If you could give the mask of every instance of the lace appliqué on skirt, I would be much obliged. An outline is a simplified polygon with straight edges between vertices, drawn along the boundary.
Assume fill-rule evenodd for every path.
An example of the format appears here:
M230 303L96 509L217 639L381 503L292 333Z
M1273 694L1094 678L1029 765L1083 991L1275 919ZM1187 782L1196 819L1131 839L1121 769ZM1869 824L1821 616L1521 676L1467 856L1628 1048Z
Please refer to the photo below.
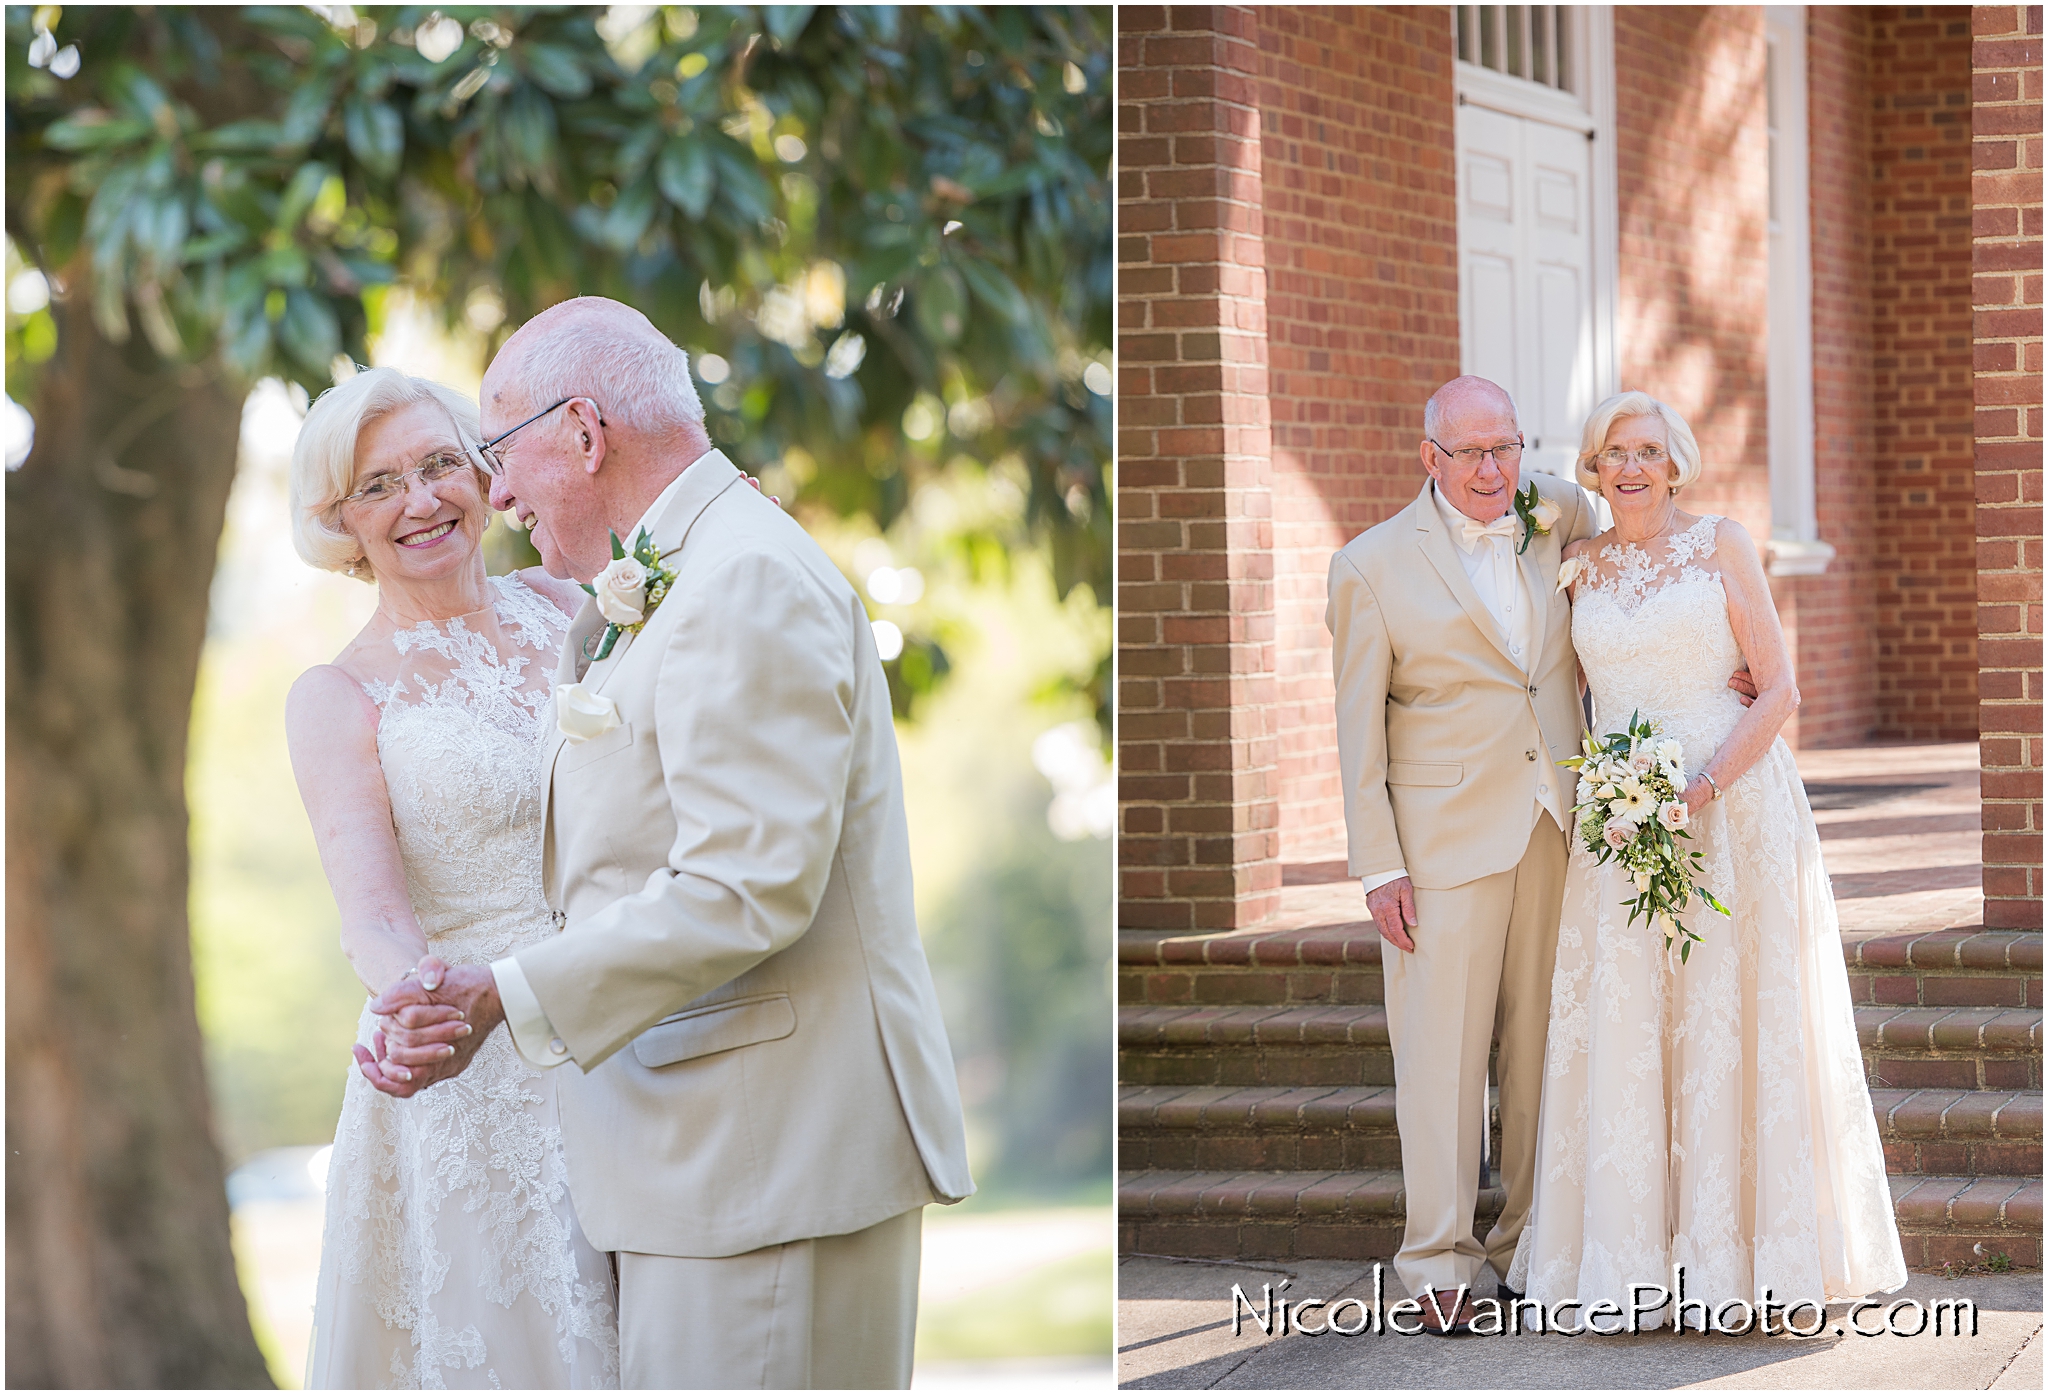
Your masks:
M351 1066L328 1176L328 1207L308 1387L616 1388L620 1377L615 1302L608 1261L584 1239L570 1202L553 1078L527 1065L504 1032L493 1032L464 1074L400 1101L378 1093ZM487 611L393 634L387 674L364 685L380 708L378 748L414 909L434 951L453 964L483 964L554 933L541 888L542 753L553 710L547 686L567 621L551 603L514 578L499 578ZM358 1039L367 1046L375 1021L365 1008Z

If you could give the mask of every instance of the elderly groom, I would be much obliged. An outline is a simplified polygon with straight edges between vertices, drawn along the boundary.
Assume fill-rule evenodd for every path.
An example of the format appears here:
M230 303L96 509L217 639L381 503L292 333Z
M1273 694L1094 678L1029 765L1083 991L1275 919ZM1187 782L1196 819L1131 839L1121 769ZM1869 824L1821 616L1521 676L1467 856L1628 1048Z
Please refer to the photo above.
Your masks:
M629 1388L903 1387L909 1383L923 1206L972 1193L951 1056L916 928L901 780L885 678L862 602L818 546L711 446L684 355L632 308L588 297L553 306L511 337L485 375L481 405L495 504L527 520L549 572L592 582L612 564L611 532L630 544L643 526L673 580L664 594L633 592L646 608L639 632L611 629L593 602L570 625L555 683L562 730L552 742L542 880L562 933L487 967L421 964L435 1003L461 1007L476 1030L442 1063L387 1033L415 1088L458 1070L503 1015L518 1049L536 1067L566 1068L559 1096L571 1194L582 1229L617 1265L622 1381ZM392 991L379 1013L419 1000Z
M1505 1276L1530 1207L1549 996L1566 862L1570 786L1555 762L1576 752L1583 727L1567 599L1556 587L1561 548L1596 531L1592 499L1575 484L1540 476L1535 537L1513 509L1523 443L1510 396L1485 378L1461 377L1439 388L1425 406L1420 456L1428 479L1415 502L1338 551L1331 563L1326 622L1333 637L1339 746L1352 874L1360 877L1381 938L1407 1216L1395 1270L1432 1330L1464 1330L1473 1310L1455 1292L1473 1285L1484 1261ZM1483 1246L1472 1235L1486 1114L1487 1063L1497 1015L1500 1022L1500 1105L1507 1204Z

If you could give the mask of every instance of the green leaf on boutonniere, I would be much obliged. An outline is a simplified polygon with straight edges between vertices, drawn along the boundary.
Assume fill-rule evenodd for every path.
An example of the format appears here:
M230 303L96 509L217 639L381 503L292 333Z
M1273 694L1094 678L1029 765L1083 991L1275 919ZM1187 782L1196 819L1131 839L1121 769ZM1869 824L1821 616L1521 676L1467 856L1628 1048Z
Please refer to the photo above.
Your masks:
M1522 490L1517 491L1512 497L1514 510L1524 524L1523 538L1517 549L1517 556L1525 553L1531 541L1540 531L1548 532L1539 528L1534 517L1534 510L1540 499L1535 485L1532 481Z
M615 530L609 530L612 560L619 560L626 557L627 553L618 535Z

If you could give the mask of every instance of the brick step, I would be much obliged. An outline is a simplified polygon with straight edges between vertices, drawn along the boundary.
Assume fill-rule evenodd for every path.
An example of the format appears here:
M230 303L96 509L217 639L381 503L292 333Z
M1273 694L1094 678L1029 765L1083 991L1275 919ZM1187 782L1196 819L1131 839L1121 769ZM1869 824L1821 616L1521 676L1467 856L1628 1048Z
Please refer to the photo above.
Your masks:
M1989 1006L2039 1009L2042 1005L2042 932L1992 931L1964 927L1932 933L1886 935L1844 945L1852 998L1855 1003L1935 1007Z
M1119 1008L1119 1081L1134 1085L1393 1085L1393 1063L1384 1008L1378 1005L1312 1006Z
M1911 1007L1866 1004L1855 1008L1856 1025L1868 1080L1874 1088L1975 1090L2040 1090L2042 1009Z
M1320 1168L1360 1172L1400 1167L1393 1087L1180 1086L1126 1086L1119 1090L1119 1161L1132 1169L1261 1170L1296 1171ZM2041 1170L2042 1096L2040 1092L1878 1089L1871 1096L1889 1173L1904 1175L2037 1176ZM1498 1116L1492 1122L1498 1149Z
M1128 1171L1118 1174L1119 1254L1132 1253L1220 1259L1390 1259L1398 1250L1405 1221L1405 1194L1398 1168L1369 1172L1244 1172ZM1474 1234L1482 1237L1504 1204L1504 1191L1490 1187L1479 1192Z
M1381 1005L1279 1004L1118 1008L1119 1079L1135 1085L1392 1085L1394 1076L1386 1013ZM1875 1088L2040 1090L2041 1086L2041 1009L1861 1006L1854 1013L1867 1077Z
M1889 1173L1896 1175L1995 1176L2039 1176L2042 1168L2042 1095L2040 1091L1959 1090L1910 1090L1874 1088L1871 1093Z
M1121 1172L1118 1181L1119 1252L1217 1259L1390 1259L1398 1248L1405 1219L1405 1196L1399 1171L1186 1171L1149 1169ZM1889 1181L1907 1264L1922 1269L1979 1262L1973 1247L2006 1255L2015 1268L2039 1268L2041 1261L2042 1181L2037 1177L1894 1176ZM1503 1193L1496 1188L1480 1192L1474 1234L1483 1235L1502 1205Z
M1127 933L1119 937L1119 1001L1128 1005L1169 1006L1355 1004L1383 1002L1382 943L1369 921L1292 930L1187 936ZM1962 927L1938 931L1885 935L1844 944L1853 1002L1865 1005L2041 1008L2042 934L2037 931L1996 931Z

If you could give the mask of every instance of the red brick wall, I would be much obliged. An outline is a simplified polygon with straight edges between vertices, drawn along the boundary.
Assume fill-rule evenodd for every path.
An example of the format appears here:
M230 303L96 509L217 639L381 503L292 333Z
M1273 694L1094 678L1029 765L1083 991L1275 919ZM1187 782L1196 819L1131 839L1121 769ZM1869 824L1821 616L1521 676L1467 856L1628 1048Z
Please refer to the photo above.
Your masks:
M1977 652L1970 323L1970 45L1968 9L1951 6L1870 8L1874 358L1877 691L1879 736L1907 740L1974 740L1977 735Z
M1225 928L1256 923L1278 906L1276 752L1272 727L1274 651L1271 498L1258 111L1254 101L1256 18L1249 8L1129 7L1119 10L1119 674L1120 924L1136 928Z
M1876 726L1872 594L1875 530L1871 515L1873 455L1868 67L1870 26L1863 6L1810 6L1807 11L1808 111L1816 509L1820 537L1837 549L1826 574L1789 583L1796 612L1796 672L1804 703L1797 717L1800 747L1842 746L1862 742Z
M1282 858L1288 862L1341 857L1344 841L1329 638L1324 622L1329 556L1354 536L1407 505L1423 479L1416 455L1423 401L1459 370L1453 37L1442 7L1260 8L1259 71L1270 357Z
M1979 631L1985 920L1994 927L2039 927L2042 923L2042 98L2042 7L1981 6L1972 10L1974 359L1977 609Z
M1620 379L1624 389L1642 389L1679 409L1698 437L1705 466L1702 480L1681 500L1686 508L1734 517L1761 543L1770 533L1767 400L1768 186L1764 21L1754 6L1667 7L1617 6L1614 12L1618 173Z

